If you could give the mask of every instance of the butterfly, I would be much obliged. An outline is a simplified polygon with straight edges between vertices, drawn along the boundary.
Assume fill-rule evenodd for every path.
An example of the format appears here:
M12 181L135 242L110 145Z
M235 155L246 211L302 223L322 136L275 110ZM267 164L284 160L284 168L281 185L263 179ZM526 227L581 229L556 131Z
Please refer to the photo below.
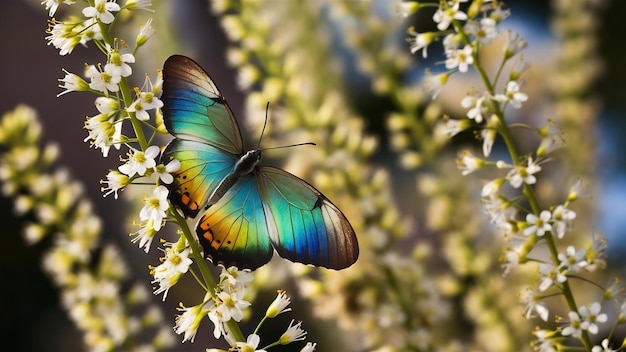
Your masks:
M345 215L327 198L309 183L282 169L258 165L264 150L257 148L244 153L242 136L235 116L212 79L196 62L185 56L175 55L167 58L163 68L163 115L166 128L175 137L166 147L162 154L162 163L174 158L180 161L182 167L173 174L175 181L168 185L170 201L187 217L194 218L202 211L195 230L206 256L216 263L254 270L268 262L275 251L282 257L292 261L339 270L350 266L358 259L359 251L356 235Z

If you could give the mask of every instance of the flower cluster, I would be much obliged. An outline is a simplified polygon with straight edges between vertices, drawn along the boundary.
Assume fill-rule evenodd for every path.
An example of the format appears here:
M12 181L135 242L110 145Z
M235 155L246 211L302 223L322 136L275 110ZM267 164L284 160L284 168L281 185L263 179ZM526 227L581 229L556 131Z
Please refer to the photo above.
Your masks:
M489 219L508 241L503 258L506 275L523 264L536 265L538 280L521 294L525 317L530 318L538 316L547 322L551 314L555 314L557 326L553 331L543 330L536 332L538 350L546 351L566 343L561 337L572 336L588 349L593 347L590 335L599 335L603 324L608 321L601 293L596 296L602 299L579 307L571 285L572 279L604 267L606 242L601 235L594 236L590 245L585 248L564 245L577 214L571 207L573 202L580 199L584 188L580 181L572 186L567 197L561 203L546 207L540 205L541 199L535 187L543 164L549 162L549 154L562 145L560 132L553 123L541 128L526 127L535 133L541 142L533 154L520 155L507 118L507 108L520 109L530 96L522 92L523 74L529 66L519 53L528 45L519 34L501 31L497 26L511 14L497 1L471 1L465 13L461 5L467 1L452 0L440 2L432 18L440 32L417 33L413 28L408 31L411 52L425 51L434 40L443 39L446 72L436 76L430 75L428 85L434 98L453 74L467 72L472 66L482 79L485 91L474 89L459 104L467 111L465 120L448 120L446 124L449 137L469 128L476 129L483 142L483 158L474 156L469 150L462 153L457 163L463 174L468 175L480 169L491 169L497 174L506 171L499 177L485 182L481 192L482 202ZM506 35L507 39L499 69L494 77L489 76L483 62L479 61L481 50L500 35ZM561 294L568 306L568 320L561 320L549 307L546 298ZM497 137L502 138L509 152L510 160L488 160ZM511 61L508 77L502 74L504 66ZM547 246L549 254L545 255L537 248ZM505 82L500 82L500 77L507 77ZM496 90L503 85L502 93ZM514 192L521 189L521 194Z
M303 341L306 337L306 333L301 327L301 321L294 325L292 320L287 329L277 340L261 349L258 348L261 338L257 333L265 321L291 310L288 306L291 300L284 291L279 290L277 296L268 308L264 317L257 326L254 333L250 334L245 341L238 341L234 338L233 333L230 329L228 322L232 320L238 322L243 319L245 310L251 305L244 298L247 285L253 280L253 276L249 270L240 271L235 267L226 268L220 264L221 269L220 280L212 297L208 292L201 304L186 308L182 304L178 309L183 313L176 317L176 325L174 329L177 334L184 334L183 342L189 340L193 342L201 322L204 318L208 318L214 325L213 333L215 338L224 337L235 351L265 351L272 346L289 344L296 341ZM300 350L306 352L313 352L315 344L309 343ZM214 349L211 351L223 351Z
M149 296L142 285L137 285L128 291L122 288L128 286L129 270L118 249L111 244L99 247L102 224L100 218L95 215L91 203L84 199L83 185L72 179L66 170L48 171L53 167L58 155L58 148L54 145L47 145L39 151L41 125L34 111L26 106L20 106L0 119L0 143L3 151L0 155L0 179L3 196L15 196L15 212L21 216L28 216L33 219L24 227L24 239L29 244L36 244L44 241L46 236L52 236L51 246L43 258L43 269L58 287L63 307L71 319L84 334L84 342L90 349L106 351L120 348L140 334L149 337L148 330L157 331L149 344L136 344L139 349L169 348L174 342L174 337L157 308L149 304ZM128 312L142 310L142 315Z

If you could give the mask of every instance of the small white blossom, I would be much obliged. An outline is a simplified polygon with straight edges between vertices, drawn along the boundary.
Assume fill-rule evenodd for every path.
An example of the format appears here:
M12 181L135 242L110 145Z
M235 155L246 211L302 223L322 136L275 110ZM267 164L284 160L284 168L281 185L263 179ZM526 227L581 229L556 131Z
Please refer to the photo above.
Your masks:
M567 229L571 224L576 217L576 213L562 205L558 205L553 211L552 214L553 224L555 228L555 232L558 238L563 238Z
M260 337L256 334L252 334L247 337L247 338L246 342L236 342L234 346L235 350L235 351L248 352L266 352L266 350L261 349L257 349L258 345L260 342Z
M577 312L573 311L569 311L568 315L570 322L570 324L564 327L561 332L563 336L571 336L575 338L579 338L582 334L583 329L581 319Z
M520 88L519 84L515 81L508 81L504 94L498 94L493 98L500 102L507 102L513 107L517 109L521 108L523 102L525 102L528 100L528 96L525 94L520 92Z
M480 21L469 21L465 24L464 29L467 33L472 35L476 37L480 43L485 44L489 44L498 35L498 31L496 27L496 22L494 19L487 17L480 19Z
M46 38L48 45L52 45L57 49L59 49L59 54L62 56L66 55L72 52L75 47L81 42L81 31L85 27L80 23L73 23L57 21L53 19L50 23L49 27L46 32L49 34Z
M132 69L129 63L134 63L135 59L134 55L130 53L121 54L117 48L113 48L107 43L106 47L108 54L108 62L105 66L105 71L109 72L113 75L124 77L129 77L132 73Z
M553 285L557 283L564 283L567 279L561 267L557 267L551 264L543 263L545 264L540 264L539 268L540 278L540 282L538 290L542 292L548 289Z
M453 20L467 20L467 15L463 12L459 10L460 2L454 2L451 7L447 2L442 2L442 4L433 16L433 21L437 24L437 28L441 31L447 30Z
M507 60L522 50L527 47L527 43L518 33L513 33L509 31L508 41L507 46L505 50L505 57Z
M153 169L156 165L155 159L159 152L159 146L149 146L145 152L135 149L131 149L131 153L128 153L128 158L125 164L118 167L119 171L131 177L136 174L140 176L144 175L148 169Z
M106 186L101 187L101 192L103 192L103 196L105 197L113 193L115 199L118 199L118 191L123 189L127 185L129 184L129 177L117 171L113 170L106 175L107 180L101 180L100 183Z
M165 300L169 289L177 283L182 275L187 272L192 262L188 257L190 249L186 248L179 252L175 247L170 246L165 248L165 258L163 259L161 264L151 269L154 279L151 283L158 283L159 287L154 292L155 296L161 293L164 293L163 300Z
M475 95L471 94L465 96L461 101L461 106L467 109L471 108L466 115L470 120L474 120L476 123L480 123L484 120L483 115L487 110L484 104L486 97L484 95L479 97Z
M190 307L185 307L181 304L177 309L183 313L175 317L176 324L174 330L176 334L184 334L183 341L181 342L190 341L193 343L199 326L203 318L207 315L215 302L209 299L198 305Z
M93 65L87 66L86 75L90 80L89 87L94 90L102 92L106 94L109 92L119 92L119 84L121 80L122 76L112 71L114 67L106 65L104 70L100 70L100 68Z
M268 308L265 315L268 318L273 318L280 314L284 312L291 311L291 308L286 307L290 304L291 300L287 295L285 291L279 290L277 296Z
M144 198L144 206L141 210L139 216L141 221L152 221L154 230L159 231L162 225L163 220L166 216L165 211L168 209L169 205L167 201L167 197L169 192L165 186L157 186L154 190L152 195Z
M128 112L134 112L137 118L142 121L148 121L150 116L147 111L153 109L160 108L163 106L163 102L151 92L140 92L138 97L136 99L127 109Z
M221 313L222 322L226 322L232 319L238 322L243 319L243 310L250 306L250 302L243 300L243 295L239 291L231 292L221 291L217 296L219 303L215 309Z
M567 268L568 272L575 273L579 271L588 264L585 258L586 251L585 249L581 249L577 251L574 246L568 246L565 253L559 253L558 258L560 262L559 265L560 267Z
M301 321L294 325L294 320L291 321L287 330L279 339L278 342L283 345L285 345L295 341L301 341L305 339L307 332L301 329Z
M524 314L526 319L530 319L538 315L543 321L547 321L549 316L549 311L544 302L543 297L539 296L537 292L534 289L528 288L520 293L520 299L524 306Z
M158 176L161 181L166 184L170 184L173 182L174 178L171 173L179 170L181 166L180 162L176 159L172 159L167 165L160 164L155 167L155 172Z
M599 330L597 323L602 323L607 322L608 318L607 314L601 313L601 305L597 302L593 302L589 307L585 306L579 307L579 311L580 317L582 321L581 326L582 329L586 330L590 333L595 335L598 334Z
M551 212L547 210L542 210L539 216L531 213L527 214L526 221L529 225L523 232L525 236L529 236L535 234L540 237L544 236L545 232L552 231L552 225L550 224L551 216L552 216Z
M457 167L462 171L462 175L466 176L467 175L483 167L485 163L483 160L472 155L472 153L467 151L462 153L461 158L457 160Z
M430 44L436 39L436 33L432 32L417 33L412 28L408 31L411 36L407 39L410 45L410 50L413 55L420 50L422 50L422 57L427 59L427 49Z
M140 30L136 38L136 46L139 47L145 44L147 41L155 32L151 25L152 23L152 19L148 19L145 24L144 24L140 26Z
M441 90L448 80L451 73L447 72L441 73L436 75L432 75L428 70L426 76L424 80L424 86L427 92L431 94L433 100L436 99Z
M466 119L447 119L445 122L445 126L443 131L448 137L452 137L461 132L467 129L473 125Z
M40 4L45 5L45 10L49 10L49 15L50 17L54 16L54 15L57 10L59 5L63 3L70 5L74 3L75 3L76 0L45 0Z
M92 117L88 117L85 123L85 127L88 131L88 136L83 140L86 142L91 140L91 145L101 149L103 156L107 158L111 145L118 149L120 148L121 138L121 128L122 126L121 121L115 121L115 113L102 113Z
M59 97L70 92L79 91L85 91L89 89L89 84L79 76L75 74L69 72L64 69L65 74L64 78L59 80L59 87L65 89L60 93L56 95Z
M591 352L615 352L619 350L614 350L610 347L609 343L610 343L608 339L603 339L601 343L601 345L597 345L593 347L592 348Z
M534 174L541 171L541 167L537 163L533 162L532 158L528 158L528 166L518 166L512 169L507 175L507 177L512 187L519 188L523 184L535 184L537 180Z
M445 62L445 67L448 69L454 69L458 67L458 70L463 73L468 71L469 65L473 64L473 50L472 46L468 44L461 49L448 50L446 53L447 58Z
M113 0L112 1L106 0L94 0L94 6L85 7L82 12L84 16L100 20L103 24L108 24L112 23L115 18L112 12L120 11L120 6Z
M313 352L315 351L316 343L307 342L307 344L299 351L302 352Z

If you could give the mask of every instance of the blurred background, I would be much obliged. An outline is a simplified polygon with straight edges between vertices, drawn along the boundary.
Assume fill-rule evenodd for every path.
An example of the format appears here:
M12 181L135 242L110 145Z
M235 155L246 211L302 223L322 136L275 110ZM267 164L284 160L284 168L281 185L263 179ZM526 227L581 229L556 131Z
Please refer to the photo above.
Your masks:
M95 113L92 95L73 93L57 98L59 78L64 77L61 68L78 73L85 62L94 63L103 59L93 46L75 48L80 55L59 56L57 50L45 42L48 14L38 0L12 0L3 5L4 18L0 23L0 42L4 47L0 60L2 76L0 83L0 112L5 113L20 103L28 104L39 112L44 128L44 141L56 141L62 150L59 164L69 168L73 176L85 184L87 193L94 203L96 212L104 221L104 241L116 242L126 256L138 280L151 281L145 263L155 263L159 253L156 249L146 256L127 240L129 206L110 197L102 198L99 181L109 170L118 167L117 155L104 159L83 140L87 134L83 126L85 115ZM626 250L625 232L626 222L626 152L626 137L626 99L623 85L626 80L626 47L621 43L624 33L622 14L626 12L626 1L606 1L599 15L597 53L603 69L594 84L593 97L601 108L597 127L597 135L589 136L596 143L594 172L598 177L598 191L592 200L596 218L592 221L593 231L602 231L609 240L609 260L615 271L622 271ZM0 346L7 351L80 351L82 337L59 306L59 295L41 270L40 257L46 246L46 242L32 247L26 245L19 234L23 220L14 218L11 199L0 198L3 239L0 249L0 264L4 272L0 300L3 306L0 316ZM135 72L149 72L152 76L170 54L183 54L192 57L207 70L218 84L238 118L245 119L244 94L238 87L236 70L228 65L226 58L227 40L219 21L209 10L210 2L203 0L180 0L166 4L159 4L157 35L173 37L174 46L143 50L142 67L134 66ZM390 102L373 91L370 81L356 69L354 54L337 42L332 47L343 68L344 88L352 98L352 106L366 121L368 132L379 137L381 142L377 160L393 169L397 163L388 147L388 134L380 114L388 109ZM506 3L514 15L504 23L523 35L530 45L525 54L527 61L539 66L549 64L552 57L546 56L557 40L551 28L552 9L550 1L511 1ZM420 26L418 17L406 19L403 29L388 38L396 45L409 47L404 41L406 28L410 25ZM173 317L181 293L174 290L163 308L167 320ZM199 336L194 344L186 343L173 350L201 351L210 339ZM407 79L418 80L426 65L432 66L439 59L435 56L414 69ZM392 1L376 0L372 11L388 12ZM341 36L339 26L329 23L335 34ZM323 339L312 330L309 340ZM391 21L401 21L397 18L386 17Z

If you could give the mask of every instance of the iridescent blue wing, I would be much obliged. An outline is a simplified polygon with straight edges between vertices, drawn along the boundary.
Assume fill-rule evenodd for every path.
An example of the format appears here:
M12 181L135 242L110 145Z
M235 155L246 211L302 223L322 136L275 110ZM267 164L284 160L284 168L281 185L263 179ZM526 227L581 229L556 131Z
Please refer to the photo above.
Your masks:
M170 191L170 200L181 209L185 216L195 217L221 180L232 171L237 160L243 153L243 144L238 124L232 112L217 87L206 72L190 58L174 55L166 60L163 71L163 93L161 98L164 103L163 111L165 125L169 132L176 137L165 149L161 161L167 164L173 157L181 162L181 168L173 174L176 180L168 187Z
M243 153L243 143L239 127L231 110L215 84L206 72L193 60L184 56L174 55L168 58L164 64L163 73L163 91L162 95L164 120L167 130L177 138L182 139L200 141L240 157Z
M337 207L314 187L297 177L283 170L271 167L260 167L257 171L257 182L265 214L268 216L269 235L273 246L279 255L292 261L339 270L352 265L358 258L359 250L355 232L345 216Z
M211 258L215 264L221 263L228 267L233 265L241 269L247 268L253 270L265 264L271 259L273 251L268 230L267 218L254 175L248 174L239 179L224 195L220 200L209 208L198 221L196 228L196 233L198 237L206 255Z

